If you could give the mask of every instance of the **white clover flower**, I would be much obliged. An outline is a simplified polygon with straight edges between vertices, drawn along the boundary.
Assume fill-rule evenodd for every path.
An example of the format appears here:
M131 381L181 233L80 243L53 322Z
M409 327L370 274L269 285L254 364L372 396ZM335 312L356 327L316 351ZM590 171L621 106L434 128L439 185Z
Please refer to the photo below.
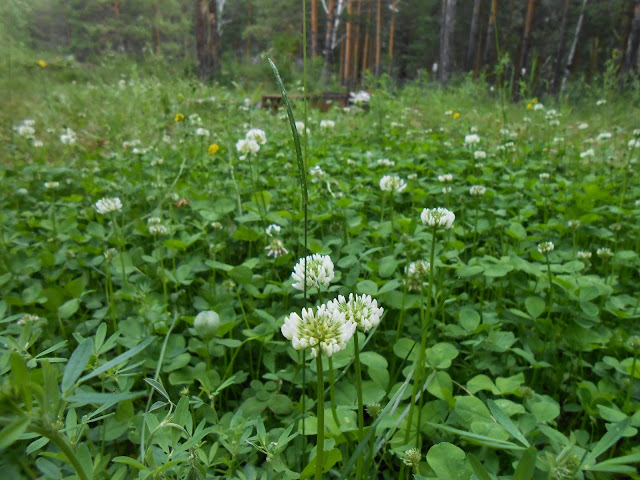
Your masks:
M56 189L60 186L59 182L55 181L51 182L46 182L44 183L44 187L47 189Z
M395 166L395 162L391 160L384 158L382 159L377 160L377 164L381 166L390 167L391 167Z
M628 147L629 149L640 148L640 140L636 139L630 139L628 143Z
M64 132L64 133L59 136L61 143L65 144L66 145L72 145L76 143L77 138L75 133L72 129L67 127Z
M44 144L42 140L38 139L33 139L32 142L32 146L36 148L44 147L43 146Z
M554 143L559 143L564 142L564 137L561 137L557 136L552 139L553 144Z
M638 200L635 200L634 204L636 207L640 207L640 199L636 199Z
M442 193L446 195L447 195L452 192L452 187L450 186L446 186L442 188Z
M544 172L539 174L539 180L544 182L545 181L549 181L550 177L550 174L546 172Z
M611 132L603 131L605 132L601 132L597 137L597 140L600 141L604 141L608 140L612 138L612 134Z
M596 101L596 106L600 106L606 104L607 102L608 101L604 99L600 99Z
M481 150L478 150L474 152L474 157L476 160L485 159L487 158L487 156L486 152Z
M407 176L408 180L416 180L418 177L417 173L412 173Z
M205 339L210 339L215 336L220 324L220 321L218 313L214 311L203 311L198 313L194 320L194 328L199 336Z
M549 253L555 249L554 245L552 242L548 241L549 242L542 242L537 246L539 253L544 254L545 254Z
M99 199L95 204L95 207L98 213L104 215L113 212L120 211L122 208L122 203L118 197L114 197L110 198L107 197Z
M550 127L551 126L558 126L560 125L560 121L557 119L552 119L548 121Z
M336 309L330 309L326 304L318 307L315 313L312 308L302 309L302 317L294 312L285 318L281 331L284 337L292 341L293 349L300 350L311 348L313 357L323 354L330 356L344 349L356 330L356 322L345 319L345 314Z
M331 258L327 255L314 254L301 259L295 266L292 275L292 279L294 280L293 287L299 290L304 290L305 274L305 260L306 262L306 287L312 288L328 287L334 276L334 266Z
M197 113L193 113L188 116L188 120L190 124L195 125L200 125L202 122L201 118Z
M236 146L237 151L241 154L240 159L244 160L249 155L255 155L260 150L260 146L255 140L241 139L237 141Z
M221 223L217 221L211 223L211 227L215 229L215 230L219 230L223 228L223 227L222 223Z
M589 148L589 149L580 153L580 158L584 158L591 157L595 156L595 152L593 148Z
M105 250L103 254L107 262L110 262L118 256L118 250L114 248L110 248L106 250Z
M148 227L149 233L160 236L165 235L169 232L166 226L162 224L150 224Z
M542 103L537 103L533 105L533 110L535 111L544 110L545 107L544 106Z
M481 196L485 194L486 192L486 187L485 187L481 185L475 185L470 188L470 195L475 196Z
M580 130L583 130L588 128L589 127L588 123L584 122L582 123L581 123L576 127Z
M428 226L436 228L440 227L447 229L451 229L455 220L455 214L447 209L439 207L430 209L425 208L421 214L421 219L422 223Z
M252 140L256 142L260 145L264 145L266 142L266 136L265 132L261 129L255 128L251 128L246 134L245 138L248 140Z
M381 178L379 184L382 191L396 192L399 193L405 189L407 185L405 181L398 176L394 176L386 175Z
M580 259L587 260L591 258L592 256L592 252L590 251L578 251L577 253L577 257Z
M195 130L195 135L198 136L205 137L205 138L210 136L210 131L207 129L200 127Z
M567 223L568 228L576 230L581 224L581 221L577 219L571 219L573 220L569 220Z
M326 174L319 165L315 165L310 171L310 174L312 178L312 183L316 183L322 180L326 175Z
M284 246L283 242L280 239L274 238L269 245L266 246L265 249L267 252L267 256L272 256L274 259L288 253L288 250Z
M403 460L404 464L412 468L418 468L420 464L422 457L420 450L416 448L411 448L406 451Z
M271 236L275 234L279 234L281 232L281 228L279 225L275 224L270 224L265 230L266 235Z
M16 132L21 136L29 138L33 137L35 133L35 128L31 125L27 124L24 123L15 128Z
M419 291L424 286L425 286L429 283L425 281L430 271L431 267L430 262L423 260L418 260L409 264L406 268L407 279L406 280L408 287L410 291Z
M464 145L469 145L476 144L480 142L480 137L476 134L467 134L469 135L465 135Z
M621 230L622 226L621 224L616 222L616 223L611 224L609 227L611 231L616 232L620 230Z
M22 187L16 190L16 194L20 195L25 196L29 194L29 192L26 188Z
M302 121L295 121L296 129L299 133L301 136L305 130L305 123ZM310 129L308 128L306 128L306 133L309 134L310 134Z
M361 105L368 104L370 101L370 95L367 91L361 90L362 91L354 92L350 92L350 102L356 105Z
M335 128L335 122L332 120L321 120L320 125L320 129L322 130L326 130Z
M610 248L606 247L600 247L602 248L598 248L596 252L597 256L598 256L606 260L610 258L613 254Z
M368 295L354 295L350 292L348 302L342 294L335 299L327 303L328 309L335 309L344 314L347 322L352 321L356 323L357 327L366 332L379 324L385 309L377 306L377 301Z
M444 183L452 182L453 178L453 175L451 174L441 174L443 175L438 175L438 178L439 182Z

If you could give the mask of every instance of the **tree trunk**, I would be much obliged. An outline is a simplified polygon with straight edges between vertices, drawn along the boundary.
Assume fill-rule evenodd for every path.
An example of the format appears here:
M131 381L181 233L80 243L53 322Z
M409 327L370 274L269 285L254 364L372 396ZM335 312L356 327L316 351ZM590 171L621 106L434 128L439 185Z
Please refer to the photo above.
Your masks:
M361 82L364 78L364 76L369 66L370 32L371 13L372 9L370 7L369 3L366 4L367 14L367 18L365 26L365 32L363 48L362 56L361 71Z
M153 12L153 30L154 46L154 50L156 55L160 55L161 45L161 39L159 25L159 11L158 7L157 2L154 2L152 6Z
M316 58L318 51L318 5L317 0L312 0L311 3L311 50L312 58Z
M354 28L353 41L352 68L351 67L352 76L351 81L351 85L356 85L358 82L358 76L359 56L361 53L360 45L361 31L361 26L362 0L358 0L356 12L356 20Z
M465 68L469 71L474 68L474 61L477 49L479 20L481 0L474 0L473 9L470 28L468 45L465 64Z
M335 4L335 0L329 0L329 3L327 11L327 19L325 36L324 55L324 71L326 73L322 76L325 76L331 68L332 58L332 44L334 21Z
M442 0L442 12L440 34L440 43L439 66L438 70L440 83L446 85L450 79L452 68L453 44L453 37L455 21L456 7L456 0Z
M391 19L390 23L389 44L389 49L387 71L388 75L391 75L392 69L393 58L394 40L395 28L395 24L397 9L397 0L392 0L391 7Z
M375 68L375 75L380 77L381 71L381 42L382 20L382 0L377 0L377 11L376 18L377 16L376 26L376 33Z
M353 40L353 0L347 0L347 10L346 33L345 45L344 66L344 81L343 85L350 86L352 74L351 71L352 64Z
M513 89L512 93L513 101L518 101L520 96L520 80L524 69L526 69L530 37L533 20L536 4L536 0L528 0L527 5L527 10L524 28L521 43L520 52L514 73Z
M640 0L637 0L635 5L633 18L629 35L627 41L626 47L624 51L624 55L620 74L619 87L623 89L626 79L626 77L630 70L637 72L638 68L638 52L640 45Z
M483 58L483 64L488 65L490 61L492 52L494 47L495 35L495 28L496 18L498 6L498 0L492 0L490 13L488 21L486 36L484 53Z
M246 57L247 61L249 61L251 57L251 35L247 35L246 38L246 43L245 47L246 51ZM251 1L248 2L247 13L247 27L251 26L252 21L253 5Z
M587 0L583 0L575 32L574 37L565 68L561 86L561 92L563 95L566 90L566 86L571 72L574 65L580 32L583 24Z
M557 94L561 66L564 60L566 41L566 30L569 8L570 8L571 0L565 0L565 2L562 16L560 28L558 44L553 69L553 73L551 81L550 90L553 95Z
M195 17L196 46L198 62L198 70L201 80L204 81L211 79L216 73L219 67L219 49L217 0L196 0L194 12Z

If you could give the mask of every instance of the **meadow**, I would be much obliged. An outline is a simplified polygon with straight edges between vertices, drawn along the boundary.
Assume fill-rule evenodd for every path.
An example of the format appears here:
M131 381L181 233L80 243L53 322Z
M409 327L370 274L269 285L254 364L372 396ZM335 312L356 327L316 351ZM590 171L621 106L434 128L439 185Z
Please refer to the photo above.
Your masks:
M20 70L2 85L7 106L1 113L0 204L0 464L8 479L236 478L241 479L350 478L480 479L570 479L639 478L640 376L640 258L640 183L635 173L640 155L640 110L628 98L589 90L574 103L528 98L514 105L501 90L478 80L445 90L423 79L399 89L383 84L358 95L353 105L322 112L294 104L292 123L285 108L275 113L257 106L262 92L279 93L279 84L218 86L126 68L122 74L100 76L75 65L39 65ZM288 93L300 93L301 82L285 81Z

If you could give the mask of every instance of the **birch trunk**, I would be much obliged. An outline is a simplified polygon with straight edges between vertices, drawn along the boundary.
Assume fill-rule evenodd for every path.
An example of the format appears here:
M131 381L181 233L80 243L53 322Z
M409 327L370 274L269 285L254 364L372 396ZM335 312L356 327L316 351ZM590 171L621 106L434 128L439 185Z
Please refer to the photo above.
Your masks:
M391 19L390 23L389 44L389 49L387 71L388 75L391 75L392 70L393 58L394 40L395 28L395 24L397 9L397 0L392 0L391 5Z
M526 68L529 49L530 37L533 20L536 4L536 0L528 0L527 5L527 10L524 28L521 43L520 53L518 59L514 73L513 90L512 95L514 101L518 101L520 96L520 80L524 69Z
M550 91L554 96L557 92L561 66L564 60L566 41L566 30L569 8L572 0L565 0L561 22L557 49L554 62L553 73L550 86Z
M490 13L488 21L486 36L484 53L483 58L483 64L488 65L490 61L492 52L494 47L495 37L495 25L498 6L498 0L492 0Z
M578 42L584 18L587 0L583 0L573 40L569 54L567 62L565 66L564 73L561 86L561 93L564 94L567 84L574 62L576 54Z
M442 0L442 13L440 33L440 57L438 70L440 83L446 85L450 79L452 67L453 45L453 37L455 21L456 0Z
M382 0L377 0L377 11L376 18L377 16L376 27L376 33L375 68L375 75L378 76L381 74L381 42L382 20Z
M481 0L474 0L470 29L468 45L465 64L465 67L468 71L473 69L476 53L478 40L478 31Z
M638 52L640 45L640 0L637 0L634 9L633 19L624 54L619 83L619 87L623 89L627 74L631 71L637 72L638 68Z

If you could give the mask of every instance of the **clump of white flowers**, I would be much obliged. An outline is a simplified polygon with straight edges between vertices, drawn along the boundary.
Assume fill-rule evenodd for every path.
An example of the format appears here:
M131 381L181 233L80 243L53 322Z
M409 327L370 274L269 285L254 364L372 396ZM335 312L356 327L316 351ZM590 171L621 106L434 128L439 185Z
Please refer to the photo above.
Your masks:
M443 183L447 183L452 182L453 179L453 175L448 173L446 174L438 175L438 178L439 182Z
M430 209L425 208L421 214L421 220L424 225L436 228L440 228L451 229L455 220L455 214L447 209L439 207Z
M259 144L260 145L264 145L266 142L266 136L265 132L261 129L255 128L251 128L247 133L245 137L248 140L253 140Z
M470 195L475 196L481 196L485 194L486 192L486 187L485 187L481 185L475 185L470 188Z
M354 295L350 292L348 300L342 295L328 303L329 309L335 309L344 314L347 322L352 321L356 323L357 327L366 332L379 324L385 309L377 306L377 301L368 295Z
M397 176L386 175L381 178L379 183L382 191L396 192L399 193L403 191L407 186L405 181L401 177Z
M486 159L487 157L486 151L478 150L474 152L474 158L477 160Z
M479 135L475 134L467 134L469 135L465 135L464 143L465 145L469 145L476 144L480 142L480 138Z
M29 119L24 119L21 124L14 128L18 135L28 138L32 138L35 134L35 120Z
M118 197L106 197L98 200L95 204L96 211L100 214L105 215L112 212L120 211L122 208L122 203Z
M350 92L350 102L356 105L364 105L369 103L370 101L370 95L367 91L361 90L362 91L354 92Z
M195 130L195 135L198 136L205 137L209 137L210 133L210 131L209 130L202 127L200 127Z
M554 250L554 248L555 248L553 243L549 241L545 242L542 242L537 246L539 253L543 254L547 254Z
M64 131L59 137L61 142L62 143L66 145L72 145L76 143L76 141L77 137L75 133L71 128L67 127Z
M332 120L326 120L326 119L320 121L320 129L323 130L333 129L335 126L335 122Z
M331 258L327 255L314 254L301 259L295 266L292 275L292 279L294 280L293 287L299 290L304 290L305 280L305 262L306 264L306 284L307 288L315 288L328 287L334 276L334 266Z
M311 308L303 309L301 316L294 312L285 318L281 331L284 337L292 341L292 346L297 350L310 348L314 357L323 354L330 356L344 349L356 330L356 323L352 320L347 320L344 313L335 308L329 308L326 304L318 307L316 311Z
M167 235L168 231L167 227L162 223L162 219L158 217L151 217L147 220L148 230L152 235Z

